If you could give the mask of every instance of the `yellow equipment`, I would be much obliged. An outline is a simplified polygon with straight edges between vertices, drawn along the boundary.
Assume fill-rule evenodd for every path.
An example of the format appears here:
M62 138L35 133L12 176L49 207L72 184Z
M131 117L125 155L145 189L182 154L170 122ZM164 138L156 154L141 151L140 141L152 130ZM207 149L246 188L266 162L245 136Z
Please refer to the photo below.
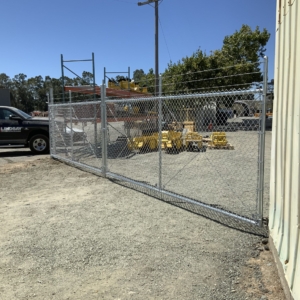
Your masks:
M158 147L158 133L154 133L154 134L148 137L147 144L150 150L152 151L157 149Z
M183 129L183 124L180 122L175 122L177 121L173 122L170 124L168 124L168 129L174 131L182 131Z
M161 148L167 151L179 151L183 149L188 150L186 151L191 151L195 150L205 152L206 148L203 144L203 136L196 132L188 132L183 135L181 132L171 131L162 131ZM129 150L144 150L153 151L158 149L159 141L159 133L155 133L151 135L143 135L128 139L127 145Z
M144 93L148 93L147 88L148 87L140 87L139 84L137 84L133 82L129 82L125 80L123 80L118 83L111 81L108 82L108 88L110 88L120 90L127 90L139 92Z
M133 112L134 114L138 114L140 110L141 109L137 106L133 106Z
M118 85L114 82L108 81L108 88L120 89L120 86Z
M225 132L213 132L210 137L208 141L208 148L211 149L228 149L232 150L235 148L230 144L228 143Z
M203 145L203 137L196 130L195 122L190 120L189 115L189 111L193 109L187 108L189 109L185 109L186 113L186 121L180 123L174 122L168 126L172 130L161 131L161 148L167 151L179 151L183 149L189 151L206 151L206 146ZM158 133L150 135L144 135L133 138L128 140L128 148L131 150L145 149L146 150L157 150L159 143L159 137ZM215 136L214 141L219 137ZM221 143L220 139L216 144ZM225 138L225 144L227 144L226 137Z
M186 120L181 124L183 124L183 128L187 130L187 132L195 132L196 130L196 128L194 120L191 120L190 115L190 111L192 111L194 110L190 108L187 108L183 110L186 112Z
M162 149L169 150L176 150L178 151L182 149L189 151L197 150L198 151L205 151L205 147L203 147L203 144L202 135L196 132L188 132L185 134L180 133L182 132L170 131L162 131Z
M137 137L130 139L128 139L128 141L127 145L130 150L136 150L141 149L144 145L145 144L144 137L140 136L142 137Z
M196 132L187 132L184 138L184 145L188 151L191 151L195 150L199 151L204 150L203 144L203 140L202 135Z
M179 150L181 149L183 144L182 141L182 135L180 132L172 131L162 131L162 149L169 150L173 149Z
M150 150L152 151L157 149L158 147L158 135L159 134L155 133L151 135L138 136L130 139L128 139L127 145L130 150L142 150L140 149Z

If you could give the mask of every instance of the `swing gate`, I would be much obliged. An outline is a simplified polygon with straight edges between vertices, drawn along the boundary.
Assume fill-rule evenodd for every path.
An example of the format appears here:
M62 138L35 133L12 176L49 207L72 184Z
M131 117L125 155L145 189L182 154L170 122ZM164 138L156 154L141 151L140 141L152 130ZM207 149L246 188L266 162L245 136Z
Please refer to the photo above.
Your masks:
M101 85L101 100L88 102L49 104L51 156L74 166L96 173L163 200L188 209L195 207L205 216L218 220L223 217L239 222L262 226L263 211L264 159L266 81L261 89L236 89L204 93L123 99L108 99L105 94L105 85Z

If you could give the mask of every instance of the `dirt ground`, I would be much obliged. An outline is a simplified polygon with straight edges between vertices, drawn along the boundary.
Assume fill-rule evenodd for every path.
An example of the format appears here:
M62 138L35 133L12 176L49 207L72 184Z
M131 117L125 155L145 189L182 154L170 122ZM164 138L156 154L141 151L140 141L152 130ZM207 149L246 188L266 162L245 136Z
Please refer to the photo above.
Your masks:
M157 150L151 151L145 149L129 151L127 143L127 139L121 138L123 122L115 122L110 126L107 150L108 155L107 164L109 172L144 183L154 187L160 184L164 190L205 203L212 206L232 212L250 219L255 219L257 214L258 182L258 152L259 136L257 131L242 131L226 132L227 141L234 146L234 150L221 149L217 150L208 150L204 152L190 151L162 151L161 158ZM77 141L71 145L69 139L60 134L56 135L55 153L58 158L69 160L72 158L76 162L93 168L102 169L102 155L101 142L98 146L98 154L94 150L93 141L95 137L94 125L89 123L84 127L86 138L84 142ZM265 185L264 194L267 208L269 193L270 149L271 141L271 132L267 131L266 136ZM201 133L204 137L210 133ZM269 214L266 209L264 215ZM102 131L99 127L97 132Z
M266 238L225 226L206 218L148 196L105 179L69 166L49 158L41 158L33 161L9 161L0 167L0 299L140 299L269 299L280 300L284 298L273 257L269 250Z

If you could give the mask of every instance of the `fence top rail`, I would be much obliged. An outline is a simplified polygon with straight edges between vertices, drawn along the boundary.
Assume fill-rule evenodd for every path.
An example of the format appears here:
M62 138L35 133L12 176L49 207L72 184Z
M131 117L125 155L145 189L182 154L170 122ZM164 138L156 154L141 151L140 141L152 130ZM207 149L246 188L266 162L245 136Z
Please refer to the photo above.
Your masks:
M86 101L84 102L73 102L59 103L49 104L49 107L69 107L70 105L73 106L78 106L82 105L80 106L87 105L96 105L101 104L101 101Z
M106 99L105 102L108 103L133 102L142 102L142 101L146 102L160 99L163 100L176 100L181 99L208 98L232 96L248 95L261 94L263 93L263 89L254 89L250 90L249 89L245 90L223 91L203 93L186 94L172 95L164 96L158 97L160 96L134 98L130 98ZM49 104L49 107L67 107L71 105L73 106L101 104L101 101L89 101L85 102L75 102L57 103Z

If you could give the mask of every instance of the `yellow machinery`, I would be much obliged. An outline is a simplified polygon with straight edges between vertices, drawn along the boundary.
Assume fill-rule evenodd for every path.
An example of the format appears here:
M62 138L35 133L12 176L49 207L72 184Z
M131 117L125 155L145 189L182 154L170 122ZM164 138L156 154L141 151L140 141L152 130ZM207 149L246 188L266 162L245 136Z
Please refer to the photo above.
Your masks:
M187 130L187 132L196 132L196 128L195 123L192 119L191 121L190 115L190 111L192 111L192 109L191 108L187 108L183 110L186 112L186 120L181 124L183 124L183 128Z
M129 149L132 150L142 150L142 149L150 151L157 150L158 148L159 141L159 137L158 133L155 133L151 135L145 135L139 136L129 139L127 144ZM170 131L162 131L162 143L161 145L162 149L169 151L170 150L179 150L183 147L182 135L180 132Z
M142 88L137 84L133 82L129 82L125 80L123 80L118 83L111 81L108 82L108 88L111 88L121 90L119 89L125 90L129 90L144 93L148 93L147 88L148 87L142 87Z
M127 145L130 150L140 150L144 149L150 151L157 150L158 146L158 133L155 133L151 135L147 135L139 136L129 139Z
M205 151L205 147L203 147L203 136L196 132L187 132L183 140L185 148L189 151L197 150L198 151Z
M208 140L208 148L211 149L228 149L232 150L235 148L230 144L228 143L225 132L213 132Z
M162 131L162 149L169 150L180 150L182 147L183 146L182 135L180 132L172 131Z
M175 122L177 121L173 122L170 124L168 124L168 129L174 131L182 131L183 129L183 124L180 122Z
M133 106L133 112L134 114L138 114L140 110L141 109L137 106Z
M203 140L202 135L196 132L188 132L184 134L182 132L170 131L162 131L161 149L168 151L166 152L183 150L192 151L202 151L202 152L206 151L206 147L203 144ZM159 141L159 137L158 133L155 133L151 135L145 135L139 136L129 139L127 145L130 150L141 150L143 149L149 151L153 151L158 149Z
M185 133L173 131L162 131L162 149L164 149L168 151L173 150L178 151L183 150L192 151L196 150L197 151L205 151L205 147L203 145L203 140L202 135L196 132L187 132Z
M183 110L186 112L186 120L182 122L183 128L183 132L187 132L182 134L183 144L184 148L188 151L195 151L193 150L200 151L206 151L206 147L203 146L203 137L196 130L196 126L195 121L191 120L190 115L191 108L187 108Z
M189 111L192 109L186 109L186 118L187 120L181 123L174 122L168 126L172 130L162 131L161 148L167 151L167 152L184 150L191 151L206 151L206 147L203 143L203 137L199 133L195 131L195 122L189 120ZM128 148L131 150L137 150L144 149L149 151L157 150L159 143L159 137L158 133L154 133L156 134L138 136L128 140ZM226 137L225 138L225 144L227 144ZM218 140L219 141L217 144L222 142Z

